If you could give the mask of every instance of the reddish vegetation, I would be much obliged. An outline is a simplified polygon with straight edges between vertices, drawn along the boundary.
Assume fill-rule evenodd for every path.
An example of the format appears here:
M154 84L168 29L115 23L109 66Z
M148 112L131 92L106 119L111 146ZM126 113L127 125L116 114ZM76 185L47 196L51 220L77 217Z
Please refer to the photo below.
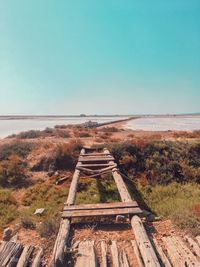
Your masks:
M192 211L194 215L200 218L200 204L197 204L193 206Z

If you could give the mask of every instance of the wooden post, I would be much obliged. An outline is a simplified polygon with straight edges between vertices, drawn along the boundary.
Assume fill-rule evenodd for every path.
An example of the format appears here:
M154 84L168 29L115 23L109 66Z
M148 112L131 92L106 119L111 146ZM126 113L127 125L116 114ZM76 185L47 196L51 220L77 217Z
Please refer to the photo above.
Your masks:
M64 262L64 257L66 244L67 242L70 230L70 220L65 218L61 220L59 231L56 239L54 247L53 252L51 263L51 265L52 267L56 267L63 266ZM74 204L76 195L77 187L80 176L80 170L76 169L74 173L70 187L70 188L66 204L67 205L69 206ZM85 149L82 149L80 155L81 153L81 155L85 153Z

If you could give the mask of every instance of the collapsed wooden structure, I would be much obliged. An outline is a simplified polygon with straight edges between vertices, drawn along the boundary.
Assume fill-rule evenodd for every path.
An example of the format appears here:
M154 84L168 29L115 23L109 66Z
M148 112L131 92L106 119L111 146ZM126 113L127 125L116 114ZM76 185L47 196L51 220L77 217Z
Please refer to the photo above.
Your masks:
M5 242L7 241L2 241L0 244L0 266L3 267L14 267L12 266L20 267L24 267L28 266L35 267L40 267L42 262L43 250L42 248L36 248L32 246L26 245L28 246L24 246L18 242L11 241Z
M95 217L125 215L129 219L133 234L127 242L131 245L131 249L128 254L124 247L119 244L119 241L111 240L108 243L103 240L99 240L101 255L101 267L109 267L110 258L113 267L156 267L160 266L169 267L174 267L191 266L196 267L200 266L200 237L195 240L188 236L181 238L175 234L164 235L160 238L149 236L144 227L143 222L140 218L143 214L136 201L133 201L129 193L115 162L113 157L106 148L102 152L98 153L92 150L86 148L81 150L80 156L71 183L67 201L64 206L60 227L55 243L51 261L51 267L65 266L84 267L99 267L97 248L94 240L86 240L76 241L70 249L75 250L77 257L75 262L69 265L66 259L66 246L70 232L70 228L73 218L88 218ZM75 198L79 179L82 174L89 177L97 177L107 173L111 173L116 184L121 198L121 202L75 205ZM43 248L37 248L28 245L24 246L12 238L9 242L0 241L0 267L34 267L49 266L44 263L43 252ZM136 265L129 262L130 254L136 258Z
M159 267L160 265L154 249L148 237L142 222L139 216L142 215L142 211L139 207L136 201L133 201L129 193L112 155L110 153L106 147L102 152L98 153L90 149L84 148L81 151L79 158L73 177L69 191L68 198L63 211L60 227L54 247L51 264L52 267L67 266L64 262L65 258L65 250L67 242L69 236L71 219L77 217L106 216L121 215L121 214L130 216L131 220L131 224L137 245L145 265L151 267ZM121 202L115 203L103 203L91 205L92 204L80 205L75 205L75 200L78 183L81 174L87 175L90 177L98 176L109 172L111 172L121 198ZM80 267L91 266L96 266L95 259L91 260L90 257L86 257L88 260L80 259L76 266ZM91 244L86 244L80 247L81 250L88 246L89 251L92 251L92 245ZM115 245L112 250L115 251Z

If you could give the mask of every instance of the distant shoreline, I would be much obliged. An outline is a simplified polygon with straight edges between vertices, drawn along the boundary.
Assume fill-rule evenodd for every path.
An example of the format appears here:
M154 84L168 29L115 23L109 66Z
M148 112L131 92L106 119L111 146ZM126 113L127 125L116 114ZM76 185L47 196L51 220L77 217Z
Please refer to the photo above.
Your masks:
M164 114L156 115L152 114L148 115L83 115L85 116L81 115L23 115L25 116L19 115L13 115L15 116L9 115L0 115L0 120L26 120L45 119L50 119L69 118L89 118L87 119L94 118L106 118L110 117L117 118L122 118L126 117L135 119L136 118L178 118L185 118L196 117L200 117L200 113L196 113L197 114L168 114L162 115Z

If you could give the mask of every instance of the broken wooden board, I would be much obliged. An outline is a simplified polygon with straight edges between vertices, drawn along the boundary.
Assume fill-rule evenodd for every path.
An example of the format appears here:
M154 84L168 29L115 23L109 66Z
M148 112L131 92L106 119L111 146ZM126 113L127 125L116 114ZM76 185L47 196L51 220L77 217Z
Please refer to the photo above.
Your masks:
M134 208L110 208L106 209L88 210L69 210L67 211L65 210L62 215L62 218L71 218L82 217L101 216L107 216L126 215L136 215L142 214L142 210L141 209L137 207L132 207Z

